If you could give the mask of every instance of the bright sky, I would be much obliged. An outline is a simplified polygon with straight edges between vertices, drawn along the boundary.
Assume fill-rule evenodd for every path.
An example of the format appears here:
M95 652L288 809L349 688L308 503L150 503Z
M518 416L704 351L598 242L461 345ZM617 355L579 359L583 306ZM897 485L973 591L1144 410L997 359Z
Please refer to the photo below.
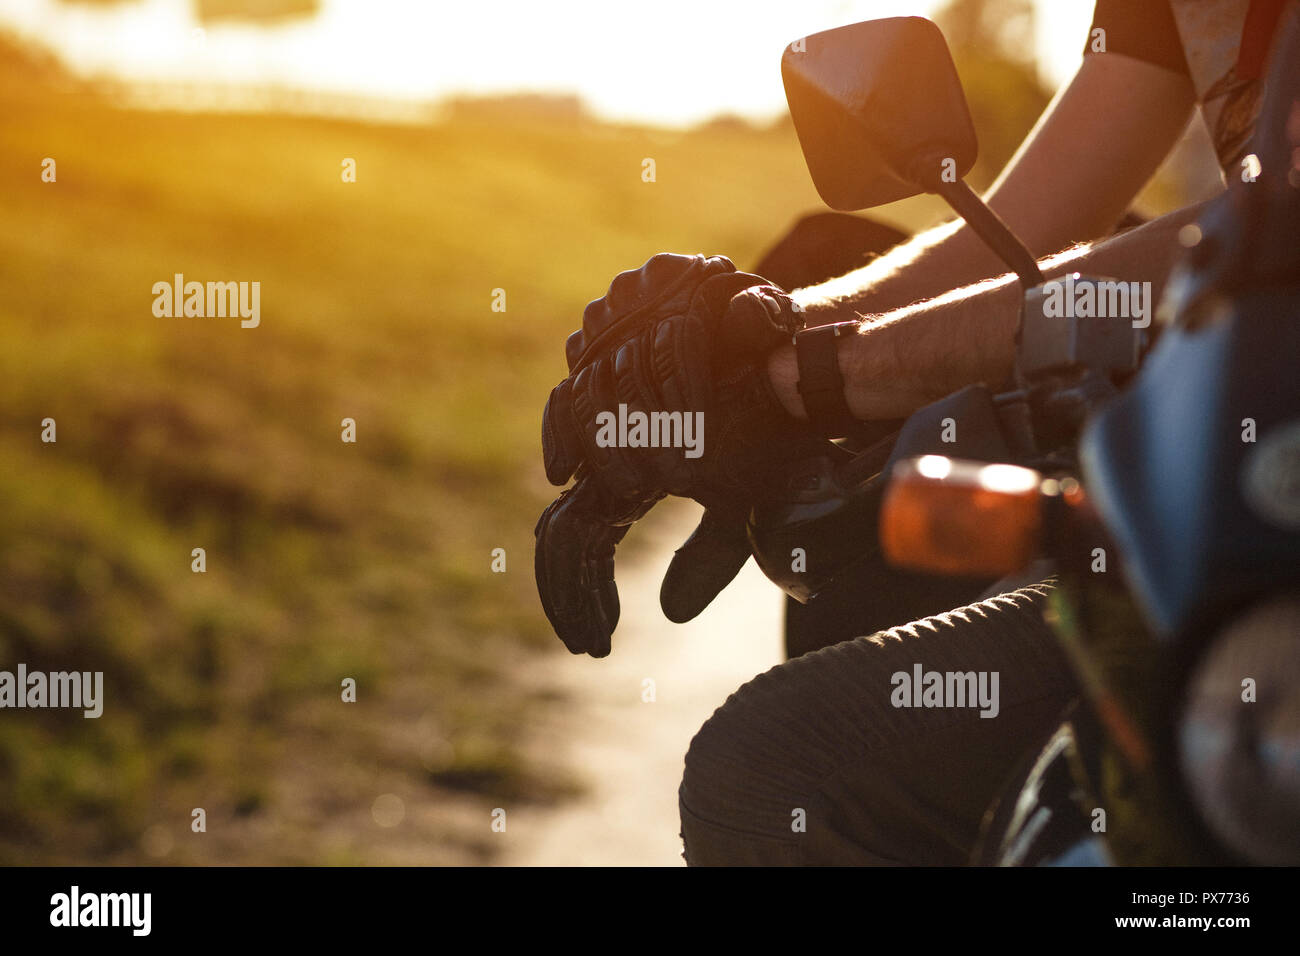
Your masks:
M931 13L941 0L491 0L324 0L318 17L275 27L217 26L201 32L189 0L140 0L109 6L61 3L56 0L0 0L0 26L50 47L78 72L152 81L214 81L225 84L253 84L428 101L453 92L576 91L601 116L669 124L689 123L725 112L766 119L785 109L778 64L782 47L793 39L836 25L884 16ZM1067 77L1077 64L1092 9L1092 0L1036 0L1039 70L1053 84Z

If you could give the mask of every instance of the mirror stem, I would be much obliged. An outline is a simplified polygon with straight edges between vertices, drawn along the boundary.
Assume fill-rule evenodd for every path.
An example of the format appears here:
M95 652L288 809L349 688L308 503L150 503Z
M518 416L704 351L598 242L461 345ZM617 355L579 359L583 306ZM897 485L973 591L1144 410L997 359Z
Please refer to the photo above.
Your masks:
M995 254L1015 272L1024 288L1028 289L1043 283L1045 279L1032 254L1001 219L963 180L947 181L934 177L926 186L933 192L937 193L956 211Z

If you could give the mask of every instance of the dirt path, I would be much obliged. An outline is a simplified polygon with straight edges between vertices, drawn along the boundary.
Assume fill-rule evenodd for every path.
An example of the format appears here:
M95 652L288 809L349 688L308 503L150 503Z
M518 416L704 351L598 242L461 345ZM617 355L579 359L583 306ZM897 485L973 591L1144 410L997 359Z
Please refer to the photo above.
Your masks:
M590 788L583 798L552 808L522 808L510 814L501 861L505 865L682 865L676 794L689 741L706 718L738 685L781 660L780 617L782 596L750 562L733 583L699 618L687 625L672 625L658 607L658 589L672 551L692 530L699 511L679 507L633 530L638 548L634 560L620 560L618 579L623 612L610 657L602 660L564 656L549 659L526 680L565 692L571 701L557 705L537 730L529 747L535 759L565 765ZM653 681L654 702L643 701L647 677Z

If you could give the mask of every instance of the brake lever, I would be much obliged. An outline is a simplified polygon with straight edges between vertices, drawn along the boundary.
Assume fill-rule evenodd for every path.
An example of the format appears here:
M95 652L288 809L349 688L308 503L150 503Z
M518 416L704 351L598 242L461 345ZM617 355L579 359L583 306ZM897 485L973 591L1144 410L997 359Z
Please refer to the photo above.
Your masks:
M883 472L899 436L901 430L895 430L833 469L834 480L843 488L852 488Z

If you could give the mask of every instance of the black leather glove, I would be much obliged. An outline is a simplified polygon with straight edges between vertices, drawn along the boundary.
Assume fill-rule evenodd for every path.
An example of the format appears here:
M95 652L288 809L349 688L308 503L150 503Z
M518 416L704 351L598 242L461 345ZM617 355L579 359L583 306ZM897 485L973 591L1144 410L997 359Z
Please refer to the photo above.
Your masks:
M631 504L610 499L599 484L585 477L561 494L541 515L535 528L535 576L543 608L550 623L567 648L574 654L587 653L600 659L610 652L610 639L619 619L620 607L614 579L614 549L632 523L646 513L659 497Z
M666 617L674 623L685 623L700 614L741 570L751 554L746 525L747 513L728 510L715 512L706 509L696 529L674 554L661 584L660 605Z
M816 439L782 409L766 375L766 353L790 338L802 319L787 296L758 277L738 272L725 257L662 255L652 258L640 269L617 276L605 297L588 305L582 328L565 343L570 375L553 390L543 418L543 450L548 479L562 485L577 472L580 481L545 511L537 527L536 572L544 610L569 650L604 657L619 610L613 579L613 549L629 527L666 493L693 497L708 509L700 527L674 559L660 597L666 614L675 621L692 618L730 581L748 556L743 520L751 504L773 485L781 463L804 453ZM701 442L697 448L632 446L637 440L632 428L619 435L616 423L654 414L678 414L683 427L671 434L683 439L688 414Z
M787 457L784 442L801 439L807 431L787 414L772 389L766 373L766 355L790 339L802 320L788 296L756 276L738 272L725 257L663 255L652 258L640 269L617 276L605 297L587 306L583 329L568 340L570 375L553 390L544 413L543 446L548 480L563 485L583 463L614 497L636 501L659 492L691 497L710 507L739 507L750 492L761 489L770 465ZM698 442L698 447L683 447L688 436Z

